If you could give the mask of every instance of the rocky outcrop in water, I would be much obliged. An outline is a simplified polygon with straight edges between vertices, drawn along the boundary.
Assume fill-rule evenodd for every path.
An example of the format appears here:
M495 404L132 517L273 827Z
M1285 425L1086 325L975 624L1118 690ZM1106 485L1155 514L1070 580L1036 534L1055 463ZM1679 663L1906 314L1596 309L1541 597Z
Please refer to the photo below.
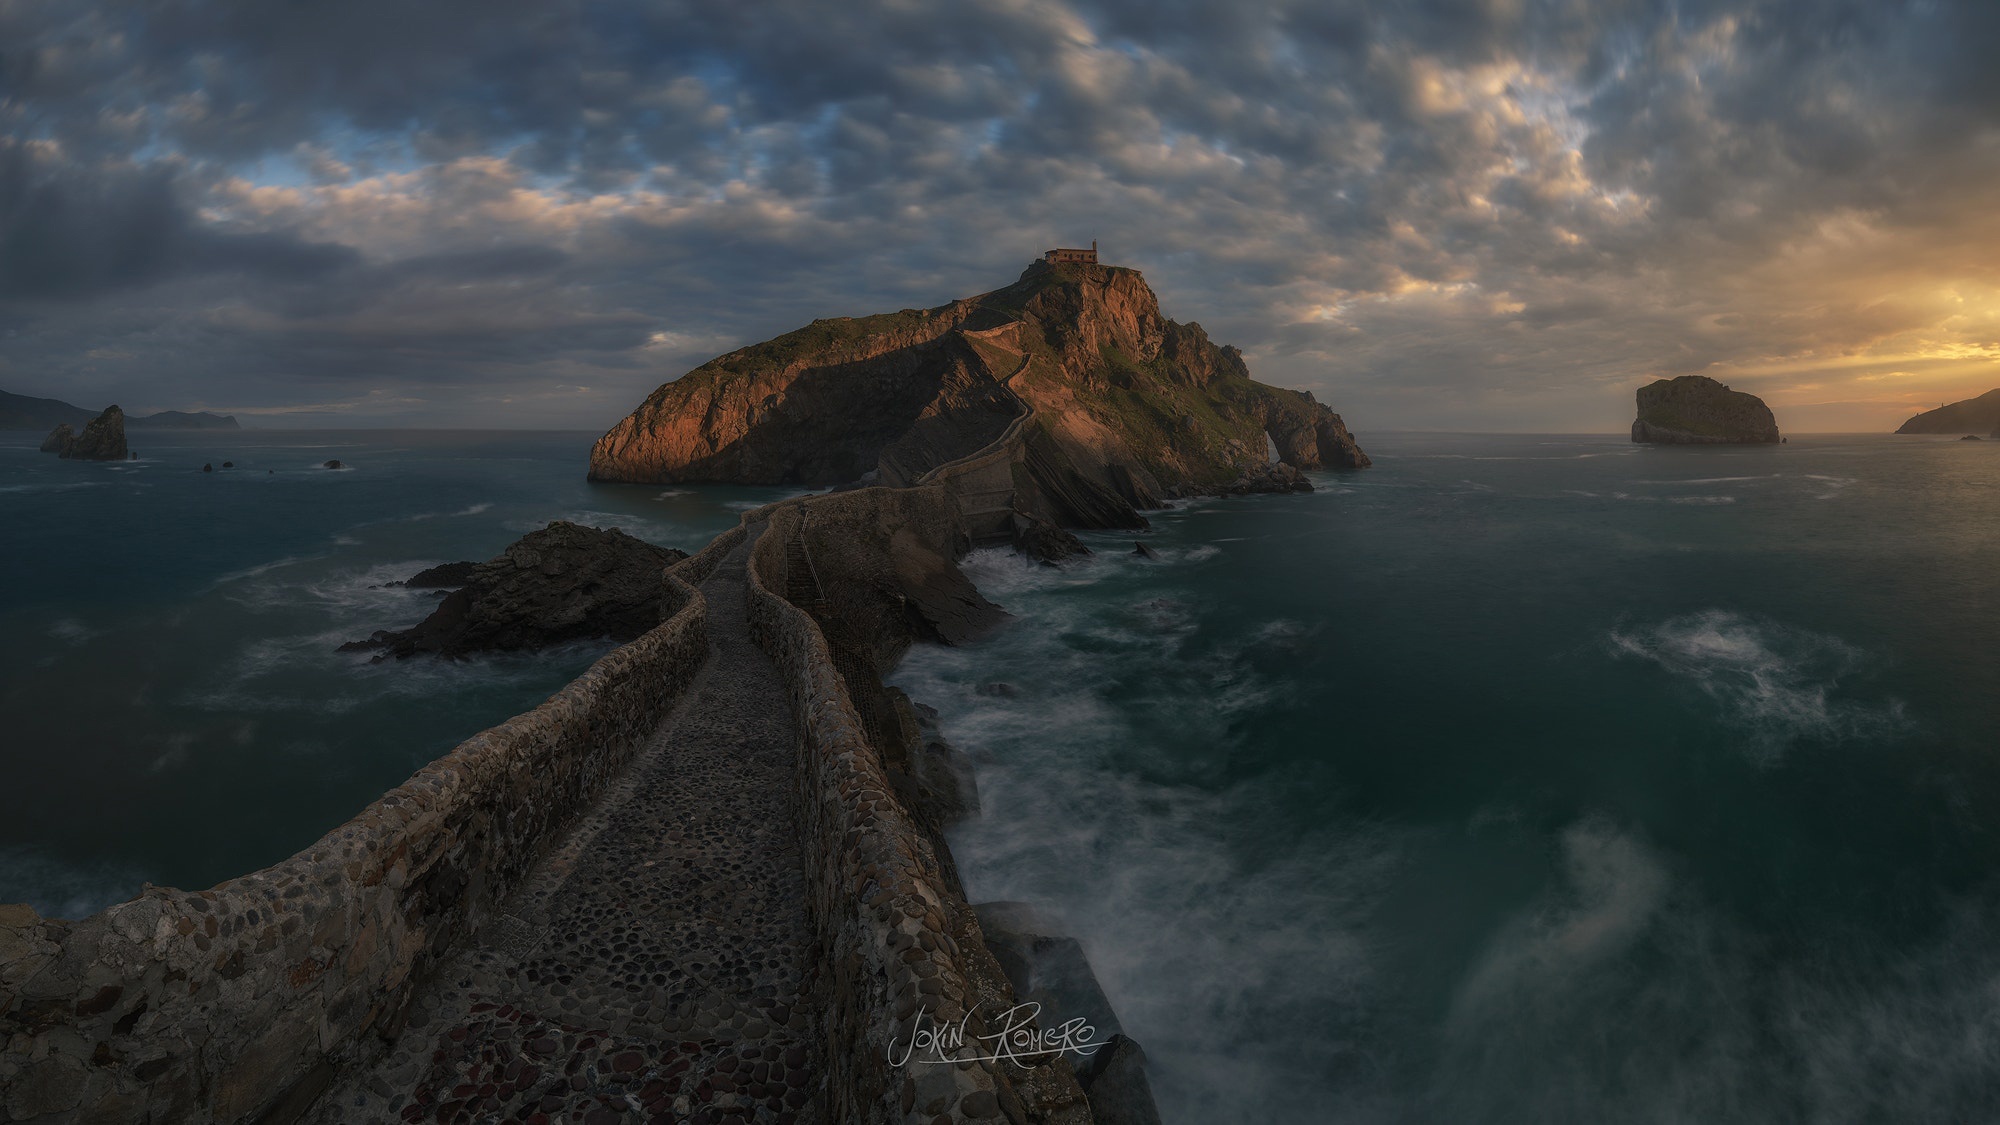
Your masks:
M1632 426L1631 441L1641 443L1686 444L1780 443L1781 437L1771 411L1757 396L1736 391L1706 376L1691 375L1656 381L1637 390L1638 415Z
M39 448L43 453L54 452L59 454L75 439L75 432L70 424L63 423L56 426L42 442Z
M127 459L128 452L123 413L117 405L109 407L59 450L62 459L105 461L122 461Z
M686 553L645 543L616 529L600 530L558 520L521 538L499 555L462 573L456 563L422 572L410 582L444 585L461 576L465 580L424 621L405 631L378 631L369 639L341 645L341 651L383 650L385 655L400 658L421 654L458 657L481 651L533 650L572 640L605 637L630 642L660 624L664 593L662 572Z
M663 386L595 443L590 478L608 481L838 484L875 472L885 484L909 484L939 465L971 454L1001 436L1029 407L1018 509L1068 527L1143 527L1139 514L1176 489L1222 489L1259 468L1270 442L1294 469L1359 468L1369 463L1338 415L1309 396L1252 381L1239 351L1212 343L1199 325L1168 320L1139 272L1112 266L1037 263L1011 286L930 309L829 320L720 357Z
M1083 1041L1105 1044L1090 1055L1072 1059L1076 1075L1088 1098L1093 1121L1107 1125L1159 1125L1160 1119L1144 1070L1144 1055L1137 1043L1122 1033L1118 1020L1080 945L1059 923L1026 902L991 902L974 907L987 948L1002 968L1019 1002L1041 1004L1039 1023L1045 1031L1079 1019L1092 1030Z
M1972 398L1951 403L1915 415L1902 424L1895 432L1899 434L1940 434L1988 432L2000 437L2000 388Z

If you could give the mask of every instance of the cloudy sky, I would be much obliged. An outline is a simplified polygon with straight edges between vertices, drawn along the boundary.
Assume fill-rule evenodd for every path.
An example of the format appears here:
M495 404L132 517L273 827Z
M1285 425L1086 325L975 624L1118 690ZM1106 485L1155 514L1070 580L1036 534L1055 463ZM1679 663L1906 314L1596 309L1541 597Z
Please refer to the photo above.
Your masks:
M1703 372L1766 397L1789 430L1888 429L1913 411L2000 385L2000 8L1993 0L1417 0L1395 4L1328 0L883 0L615 3L598 0L345 0L341 2L0 0L0 389L134 409L209 408L264 425L608 426L655 386L714 355L822 317L932 305L1008 283L1043 248L1100 241L1107 260L1143 269L1169 314L1243 347L1258 378L1315 390L1357 429L1618 430L1629 424L1632 388L1661 375Z

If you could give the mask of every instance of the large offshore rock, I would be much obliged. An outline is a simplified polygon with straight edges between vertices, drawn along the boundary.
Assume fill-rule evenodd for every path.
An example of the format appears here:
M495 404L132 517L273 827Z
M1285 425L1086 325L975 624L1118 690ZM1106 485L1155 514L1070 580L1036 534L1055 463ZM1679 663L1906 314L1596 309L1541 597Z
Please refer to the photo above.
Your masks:
M123 411L113 404L89 423L82 432L63 446L59 452L63 459L106 461L122 461L127 459L128 453Z
M1631 441L1642 443L1693 444L1780 443L1781 437L1771 410L1757 396L1737 391L1705 376L1692 375L1656 381L1637 390L1637 417L1632 425Z
M1067 527L1145 527L1140 512L1178 488L1224 487L1255 468L1274 443L1282 460L1298 469L1359 468L1369 463L1336 413L1305 395L1252 381L1238 349L1213 344L1200 325L1166 320L1151 289L1136 270L1110 266L1037 262L1008 287L929 309L828 320L718 358L661 387L596 443L591 455L591 479L616 481L838 484L875 472L885 484L913 484L931 469L989 446L1030 407L1017 508Z
M57 425L43 441L39 447L41 452L49 452L62 453L75 438L75 432L70 424L62 423Z
M487 650L532 650L576 639L606 637L627 642L661 623L664 591L662 574L666 567L686 557L686 552L647 544L616 529L600 530L558 520L518 540L499 556L471 568L469 576L449 566L422 572L412 584L433 585L464 577L464 585L443 599L431 615L410 630L377 632L369 639L341 645L341 651L381 650L399 658L422 654L456 657Z

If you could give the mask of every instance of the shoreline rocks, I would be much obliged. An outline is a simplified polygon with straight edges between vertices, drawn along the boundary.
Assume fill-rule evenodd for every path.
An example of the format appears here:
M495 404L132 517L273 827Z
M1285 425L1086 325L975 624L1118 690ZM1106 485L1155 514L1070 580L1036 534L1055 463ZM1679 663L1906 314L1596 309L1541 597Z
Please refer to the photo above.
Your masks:
M573 640L602 637L628 642L661 623L664 606L663 570L688 555L684 551L647 544L615 528L603 530L557 521L516 541L501 554L481 564L455 563L424 570L405 583L420 588L457 586L425 620L406 630L379 630L370 637L338 646L344 652L382 650L381 659L428 654L457 659L480 651L530 651Z
M1778 444L1782 439L1771 410L1756 396L1735 390L1706 376L1691 375L1656 381L1637 390L1637 417L1632 425L1631 440L1636 443L1675 444Z

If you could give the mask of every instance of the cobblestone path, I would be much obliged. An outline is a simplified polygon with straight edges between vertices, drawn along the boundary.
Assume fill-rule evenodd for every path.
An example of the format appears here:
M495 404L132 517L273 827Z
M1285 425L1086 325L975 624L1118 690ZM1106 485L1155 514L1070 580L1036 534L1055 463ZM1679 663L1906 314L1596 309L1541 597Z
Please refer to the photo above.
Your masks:
M592 1125L633 1122L817 1123L820 1116L819 991L791 794L797 736L777 670L747 635L743 568L754 536L731 553L702 588L709 602L710 658L670 717L610 790L533 874L479 947L460 951L425 990L406 1029L375 1068L335 1083L308 1118L316 1122L409 1122Z

